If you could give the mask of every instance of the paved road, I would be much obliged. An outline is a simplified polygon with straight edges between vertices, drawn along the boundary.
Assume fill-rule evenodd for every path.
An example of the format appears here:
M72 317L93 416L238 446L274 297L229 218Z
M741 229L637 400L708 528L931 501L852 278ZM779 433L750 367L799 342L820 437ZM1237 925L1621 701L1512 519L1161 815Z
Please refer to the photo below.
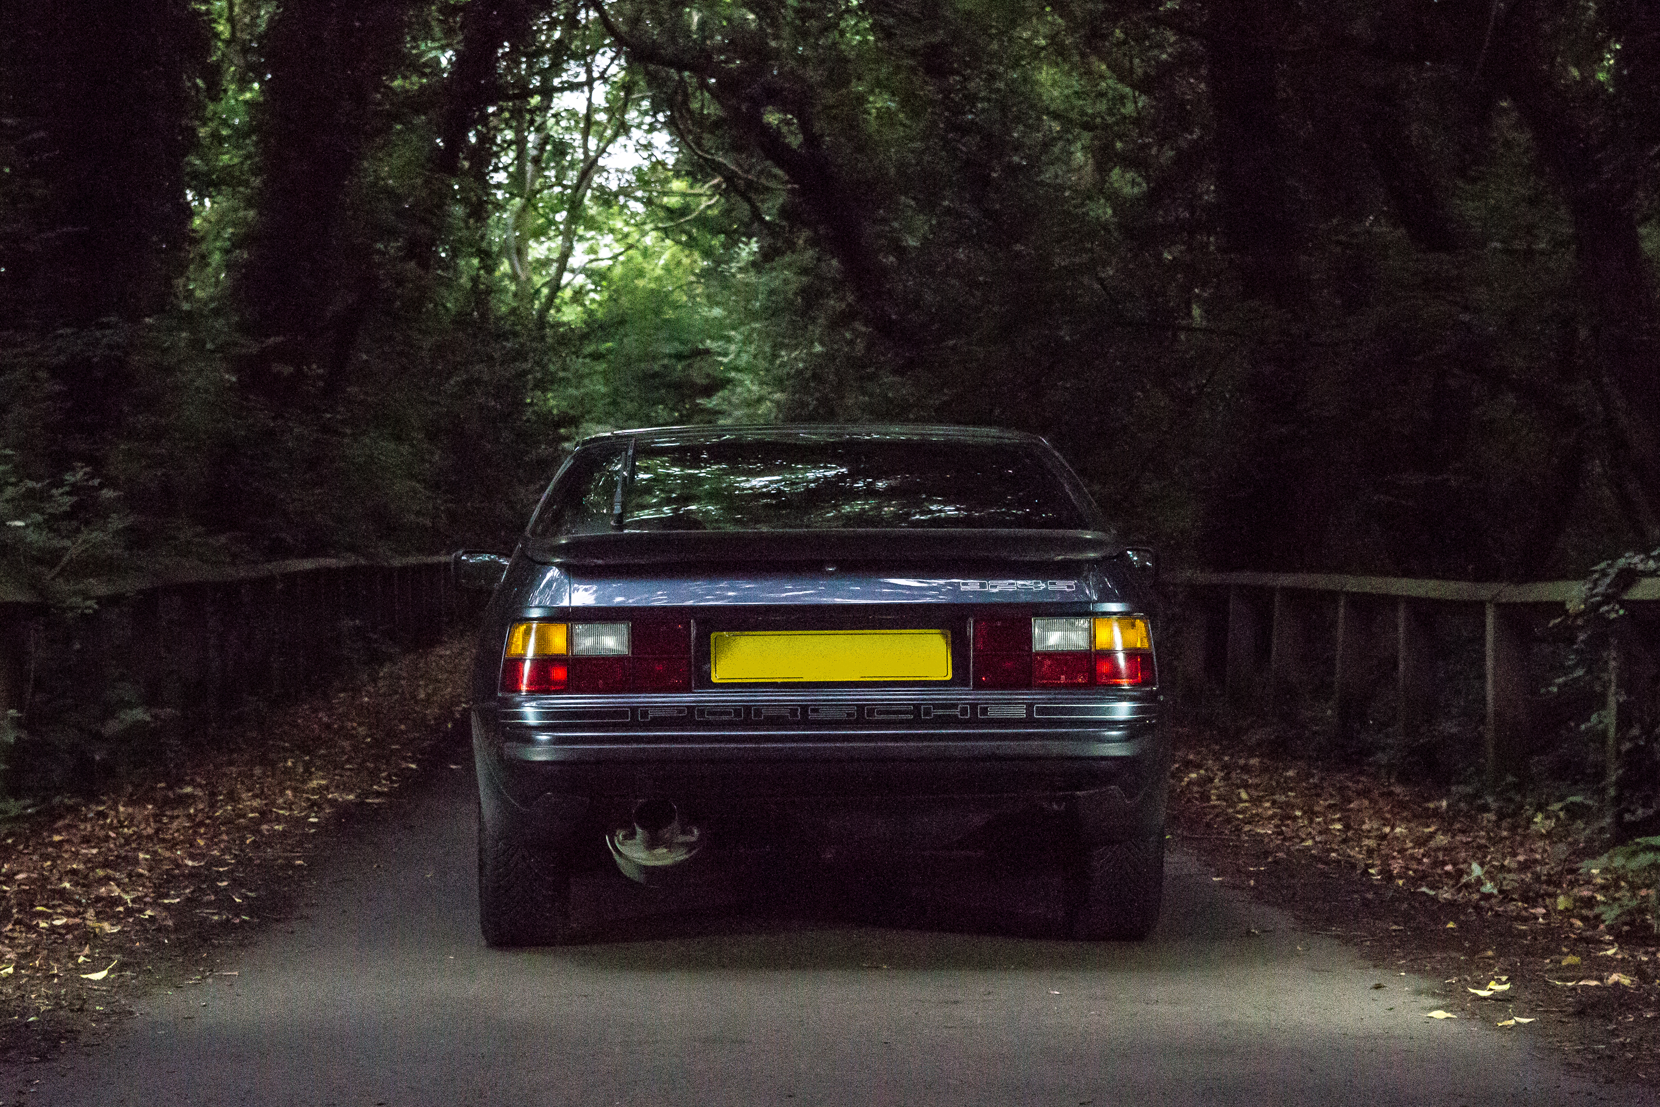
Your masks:
M612 940L569 949L504 954L483 949L473 917L471 776L458 770L348 846L301 919L233 955L224 975L143 1001L139 1015L106 1042L6 1076L0 1096L38 1078L26 1102L43 1107L117 1105L442 1105L688 1107L765 1104L805 1107L1269 1105L1431 1105L1652 1103L1575 1080L1529 1049L1526 1033L1424 1018L1437 1005L1429 983L1367 968L1336 943L1297 931L1284 916L1234 899L1190 858L1176 854L1168 879L1166 916L1153 940L1140 946L1082 945L1043 938L1038 923L998 907L1059 894L1038 878L984 877L966 887L920 886L912 916L860 921L811 905L787 914L722 909L718 888L645 904L614 883L579 888L578 909L613 919Z

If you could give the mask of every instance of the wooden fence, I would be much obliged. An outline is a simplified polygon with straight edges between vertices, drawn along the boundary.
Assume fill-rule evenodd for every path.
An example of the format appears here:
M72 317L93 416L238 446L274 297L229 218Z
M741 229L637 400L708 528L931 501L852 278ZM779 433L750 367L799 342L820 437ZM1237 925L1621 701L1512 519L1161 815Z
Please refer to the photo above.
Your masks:
M55 616L38 595L0 579L0 713L19 711L27 727L52 701L105 695L118 684L133 702L166 720L170 729L218 723L249 703L277 703L329 685L344 666L369 654L436 643L472 605L454 590L448 557L416 557L374 563L333 560L291 561L98 583L79 590L97 605L88 615Z
M1410 735L1430 726L1447 695L1447 644L1441 632L1447 613L1482 619L1484 645L1479 667L1484 681L1483 759L1489 789L1514 772L1531 745L1542 713L1538 693L1549 676L1534 662L1532 646L1542 628L1584 595L1579 581L1507 584L1301 574L1188 572L1167 574L1180 608L1175 655L1176 699L1191 703L1221 694L1230 703L1276 701L1328 687L1336 727L1354 728L1375 695L1380 660L1392 671L1399 729ZM1620 686L1651 695L1654 664L1635 638L1624 652L1609 656L1605 722L1610 791L1615 787L1622 710L1652 710L1652 705L1617 695ZM1651 618L1659 614L1660 579L1641 579L1625 594L1623 602ZM1321 643L1313 637L1316 626L1332 636Z

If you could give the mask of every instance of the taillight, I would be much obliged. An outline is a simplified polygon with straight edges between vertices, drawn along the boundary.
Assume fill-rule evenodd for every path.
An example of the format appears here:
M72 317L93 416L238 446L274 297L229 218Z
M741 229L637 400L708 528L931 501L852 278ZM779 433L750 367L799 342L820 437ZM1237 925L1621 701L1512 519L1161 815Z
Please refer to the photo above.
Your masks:
M500 691L510 694L569 692L580 693L671 692L691 690L691 637L689 621L658 620L631 622L550 623L537 621L516 623L510 626L501 670Z
M1061 688L1096 686L1149 686L1156 683L1148 621L1142 616L1001 618L975 619L973 641L974 686L985 689Z

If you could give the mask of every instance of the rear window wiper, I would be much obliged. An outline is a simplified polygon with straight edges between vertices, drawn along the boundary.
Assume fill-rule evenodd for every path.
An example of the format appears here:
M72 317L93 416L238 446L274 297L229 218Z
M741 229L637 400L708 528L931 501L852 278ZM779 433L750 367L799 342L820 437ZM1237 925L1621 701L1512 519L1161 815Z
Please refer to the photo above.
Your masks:
M613 530L624 530L624 505L625 489L633 473L636 438L630 438L618 472L617 483L612 505L611 526Z

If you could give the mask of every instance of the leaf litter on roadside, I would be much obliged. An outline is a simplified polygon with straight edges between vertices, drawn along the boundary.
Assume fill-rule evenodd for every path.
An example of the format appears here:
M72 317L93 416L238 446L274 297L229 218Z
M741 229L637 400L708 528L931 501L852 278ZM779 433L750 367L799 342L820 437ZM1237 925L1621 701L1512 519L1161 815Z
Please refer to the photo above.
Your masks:
M1542 810L1504 811L1449 799L1444 791L1401 783L1367 767L1330 767L1240 744L1238 739L1178 727L1172 798L1181 833L1194 829L1193 849L1224 864L1258 872L1265 863L1280 875L1265 884L1282 904L1319 921L1334 917L1363 918L1359 944L1371 954L1434 976L1442 966L1471 970L1446 982L1470 1017L1503 1011L1496 1025L1513 1028L1537 1021L1539 1014L1515 1015L1509 1005L1538 1002L1552 1015L1550 1041L1582 1058L1614 1063L1628 1075L1650 1082L1660 1076L1660 937L1643 925L1612 918L1611 903L1656 894L1588 863L1607 845L1595 824L1568 818L1560 804ZM1592 977L1580 966L1592 956L1614 961ZM1448 1002L1441 1015L1458 1018Z
M309 838L336 813L355 804L381 802L415 774L420 759L461 711L469 642L455 641L393 661L369 682L323 699L277 709L241 732L203 735L200 758L182 777L133 784L91 802L70 802L0 826L0 893L6 914L0 929L0 1001L18 1024L43 1012L84 1009L93 990L104 992L134 978L148 955L185 930L232 931L259 919L259 893L249 886L255 865L302 866ZM108 959L107 967L94 972L71 971L91 960Z
M1238 825L1241 830L1280 850L1353 866L1373 882L1416 891L1452 907L1473 909L1530 926L1548 923L1605 935L1596 911L1623 884L1610 873L1581 871L1582 862L1600 851L1594 830L1561 818L1541 818L1539 812L1503 817L1491 811L1461 810L1426 790L1388 781L1362 769L1287 768L1284 762L1192 744L1179 752L1172 784L1177 797ZM1445 920L1444 929L1458 930L1457 920ZM1637 935L1652 945L1656 935Z

